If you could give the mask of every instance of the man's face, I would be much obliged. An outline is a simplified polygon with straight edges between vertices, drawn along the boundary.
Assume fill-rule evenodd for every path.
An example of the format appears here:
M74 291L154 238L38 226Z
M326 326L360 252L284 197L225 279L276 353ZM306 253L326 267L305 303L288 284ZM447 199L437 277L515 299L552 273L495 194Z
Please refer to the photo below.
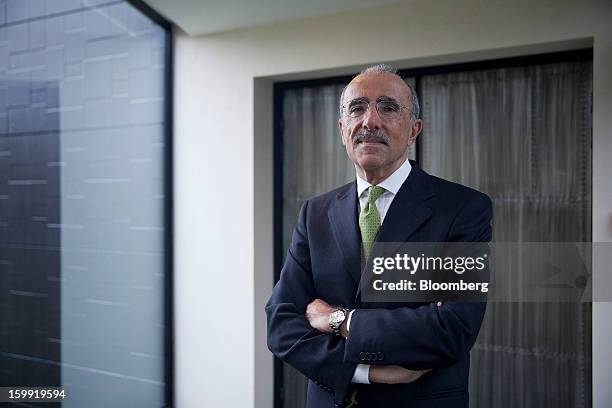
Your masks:
M372 73L357 76L346 88L342 102L344 107L342 116L339 122L339 126L343 144L351 161L355 164L361 175L371 173L389 175L398 168L405 160L408 146L413 143L421 129L421 120L412 122L410 118L411 113L410 90L400 77L389 73ZM384 102L399 102L402 107L398 115L386 115ZM358 108L353 111L354 118L347 114L357 102ZM377 109L377 102L383 102L379 106L382 110L382 116Z

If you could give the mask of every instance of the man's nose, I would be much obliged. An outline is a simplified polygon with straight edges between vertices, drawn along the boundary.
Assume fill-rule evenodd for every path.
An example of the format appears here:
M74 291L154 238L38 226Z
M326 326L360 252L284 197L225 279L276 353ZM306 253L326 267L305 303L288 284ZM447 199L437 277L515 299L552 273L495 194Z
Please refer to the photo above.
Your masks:
M363 119L362 126L369 130L373 130L381 128L382 120L379 114L375 104L371 104L365 113Z

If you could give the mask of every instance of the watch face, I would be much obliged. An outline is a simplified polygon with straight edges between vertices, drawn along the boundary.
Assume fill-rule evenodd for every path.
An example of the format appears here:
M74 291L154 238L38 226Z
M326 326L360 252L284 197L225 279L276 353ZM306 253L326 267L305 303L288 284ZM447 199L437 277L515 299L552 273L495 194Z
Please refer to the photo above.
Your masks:
M345 312L342 310L335 310L331 315L331 321L336 324L341 322L344 320L345 316Z

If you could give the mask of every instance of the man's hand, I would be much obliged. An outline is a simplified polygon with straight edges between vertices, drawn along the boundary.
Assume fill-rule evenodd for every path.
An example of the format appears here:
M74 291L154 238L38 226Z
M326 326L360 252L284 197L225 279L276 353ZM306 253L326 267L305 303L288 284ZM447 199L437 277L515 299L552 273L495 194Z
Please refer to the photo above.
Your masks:
M410 383L419 379L422 375L432 370L412 370L396 365L371 365L369 372L369 381L372 383L382 383L391 384Z
M306 318L312 327L322 332L327 333L331 333L331 330L329 326L329 321L330 315L335 309L326 302L320 299L316 299L308 304L306 310Z

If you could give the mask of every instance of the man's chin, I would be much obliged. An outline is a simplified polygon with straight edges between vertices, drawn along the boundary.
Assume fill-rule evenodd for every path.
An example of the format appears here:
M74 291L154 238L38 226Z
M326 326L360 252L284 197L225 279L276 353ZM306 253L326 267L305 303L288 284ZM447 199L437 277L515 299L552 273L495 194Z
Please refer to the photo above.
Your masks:
M371 171L374 170L379 169L384 165L384 160L382 157L370 154L366 155L361 155L357 161L358 166L367 171Z

